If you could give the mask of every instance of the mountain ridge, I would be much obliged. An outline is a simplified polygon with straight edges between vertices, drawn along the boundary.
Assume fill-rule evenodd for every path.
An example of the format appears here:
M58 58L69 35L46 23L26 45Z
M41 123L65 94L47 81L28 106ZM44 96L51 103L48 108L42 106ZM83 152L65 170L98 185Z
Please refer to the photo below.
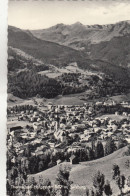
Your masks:
M84 52L88 55L89 58L94 59L100 58L101 60L105 60L119 66L128 67L130 67L130 49L129 45L130 41L130 21L128 20L126 21L122 21L114 24L102 25L84 25L79 22L75 23L71 25L58 24L47 29L30 31L34 36L38 38L43 40L52 41L61 45L70 47L71 48Z
M91 41L91 43L98 43L102 41L108 41L112 38L116 36L122 36L125 34L129 34L130 32L130 22L129 20L127 21L122 21L114 24L98 25L99 24L91 25L83 25L82 23L78 22L75 23L71 25L66 25L62 23L61 23L45 29L35 30L31 30L30 32L35 36L41 39L47 40L49 41L53 40L55 42L67 44L72 43L73 40L72 37L78 40L83 39L86 41ZM94 38L98 35L98 39ZM65 35L69 37L64 37ZM59 38L57 37L60 36ZM91 32L91 36L90 34Z

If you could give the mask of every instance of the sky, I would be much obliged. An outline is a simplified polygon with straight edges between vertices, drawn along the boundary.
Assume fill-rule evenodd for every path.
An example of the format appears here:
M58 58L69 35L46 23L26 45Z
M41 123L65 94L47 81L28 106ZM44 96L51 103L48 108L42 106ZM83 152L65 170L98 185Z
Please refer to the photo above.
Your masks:
M8 24L22 29L28 29L32 30L37 29L42 29L50 27L60 23L68 24L72 24L78 22L80 22L85 25L102 24L110 24L125 20L130 20L130 0L75 0L9 0L8 11Z

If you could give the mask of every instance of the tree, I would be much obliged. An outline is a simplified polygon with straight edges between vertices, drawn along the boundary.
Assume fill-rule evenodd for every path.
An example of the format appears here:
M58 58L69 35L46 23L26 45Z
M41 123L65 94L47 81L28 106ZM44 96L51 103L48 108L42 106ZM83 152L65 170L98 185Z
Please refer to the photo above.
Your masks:
M91 188L90 195L91 196L95 196L94 190L92 189Z
M103 144L99 141L98 140L95 150L95 156L96 158L100 158L104 156L104 149Z
M43 182L43 186L51 186L51 181L49 179L45 179Z
M32 187L36 186L37 182L36 184L36 181L34 177L31 177L29 180L29 185L34 186Z
M37 194L37 190L35 188L36 184L37 185L36 181L34 177L31 177L29 180L29 184L31 187L30 191L32 196L38 195Z
M105 185L104 186L104 192L107 196L111 196L112 195L112 191L109 181L106 181Z
M96 195L99 196L97 195L102 196L103 195L103 191L105 179L104 173L103 175L99 170L95 175L93 179L93 186L95 187L96 191Z
M116 177L120 176L120 169L118 165L116 164L114 164L113 167L113 179L116 179Z
M83 149L85 150L80 150L79 153L79 159L80 163L82 161L87 161L88 159L88 153L87 149Z
M117 148L119 149L122 148L127 145L127 141L121 138L120 138L118 142Z
M90 189L86 188L86 196L89 196L89 190Z
M39 172L43 170L44 169L44 165L43 161L40 161L38 165L38 170Z
M60 167L59 171L56 178L56 183L57 185L61 185L61 195L64 196L68 196L69 194L72 182L69 180L70 172L70 168L63 167L65 168Z
M130 160L128 158L125 162L125 166L128 170L130 166Z
M94 158L94 152L91 147L90 149L89 147L88 154L88 158L89 160L93 160Z
M121 175L116 178L116 182L118 186L119 190L120 188L121 196L122 196L123 193L122 190L124 188L125 184L125 176L123 175Z
M95 192L95 196L101 196L101 194L97 189Z
M127 182L127 186L130 187L130 176L128 176Z
M16 167L12 167L11 174L11 179L14 183L15 185L15 180L18 176L18 171Z
M31 157L31 145L29 144L27 148L24 149L24 156L27 157Z
M126 155L129 156L130 154L130 143L127 147L127 150Z
M9 180L8 179L6 185L7 195L12 195L14 194L10 193L14 191L12 190L11 185Z
M51 182L48 178L44 180L42 176L39 176L39 180L38 184L41 186L51 186Z
M52 196L56 195L54 188L51 186L51 181L48 179L43 180L43 177L41 176L39 176L39 180L38 184L39 186L38 191L38 195L50 196L54 195Z
M125 184L125 176L120 174L120 169L118 165L116 164L114 164L113 167L113 178L116 182L116 185L117 183L119 190L120 188L121 196L122 194L122 189L124 188Z
M112 138L108 138L110 139L106 142L105 149L105 155L108 155L112 153L116 150L116 146L113 139Z

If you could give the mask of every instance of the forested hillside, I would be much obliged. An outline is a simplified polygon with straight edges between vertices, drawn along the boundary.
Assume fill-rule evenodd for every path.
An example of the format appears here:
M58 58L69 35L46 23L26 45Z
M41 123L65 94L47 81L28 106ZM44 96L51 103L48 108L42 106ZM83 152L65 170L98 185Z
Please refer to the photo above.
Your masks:
M16 96L22 98L26 98L35 96L38 94L43 97L52 98L58 95L59 93L60 95L62 91L60 83L58 82L54 79L49 78L45 76L42 76L32 71L22 71L24 72L17 73L17 74L12 76L10 75L9 74L8 81L8 92L11 93Z

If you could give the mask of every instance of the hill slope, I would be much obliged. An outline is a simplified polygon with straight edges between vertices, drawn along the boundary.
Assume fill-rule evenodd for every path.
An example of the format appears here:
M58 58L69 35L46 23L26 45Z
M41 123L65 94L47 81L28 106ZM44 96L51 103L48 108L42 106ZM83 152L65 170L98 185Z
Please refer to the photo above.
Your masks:
M84 57L81 56L83 56L80 52L68 47L59 45L59 44L47 41L44 41L39 39L35 37L30 33L29 33L17 28L9 26L8 31L8 46L10 46L14 48L17 48L23 51L37 59L41 60L46 63L59 64L63 64L64 60L65 62L76 61L80 59Z
M70 165L70 163L63 163L59 165L53 167L37 174L31 176L34 176L37 181L39 177L39 176L43 176L44 179L49 178L52 182L53 184L55 181L55 179L60 166L63 165L67 165L71 167L70 178L73 182L73 186L74 187L74 185L85 186L89 188L91 188L92 184L92 179L97 170L103 171L105 175L106 179L107 179L111 182L112 190L113 188L113 193L116 193L116 196L119 191L118 187L112 179L112 165L115 163L119 165L122 175L123 173L126 177L126 179L129 175L129 168L128 170L125 166L125 162L126 160L130 160L130 156L123 156L123 154L126 150L126 147L122 148L123 149L118 150L112 154L100 159L94 161L84 162L81 163L76 165ZM72 195L82 195L84 191L81 187L81 189L72 188Z
M109 62L122 67L126 67L130 68L130 34L120 37L115 37L113 38L109 41L102 42L97 44L92 44L90 47L90 53L92 57L92 58L97 59L107 60Z

